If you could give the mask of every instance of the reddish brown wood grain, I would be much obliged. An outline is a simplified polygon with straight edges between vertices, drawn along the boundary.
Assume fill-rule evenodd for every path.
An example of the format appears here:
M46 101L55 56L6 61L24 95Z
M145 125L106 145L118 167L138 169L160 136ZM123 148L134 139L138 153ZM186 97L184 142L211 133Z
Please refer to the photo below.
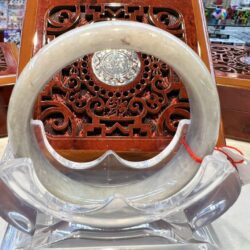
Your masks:
M248 89L230 86L218 86L219 93L221 102L222 116L224 122L225 134L229 138L246 141L250 141L250 89Z
M138 154L142 158L147 154L151 155L157 153L169 143L173 137L179 120L189 117L189 109L187 95L178 77L171 68L149 55L138 55L143 66L139 76L126 87L110 87L101 82L95 77L90 65L92 55L88 55L84 58L65 68L61 73L56 75L40 95L35 112L35 118L42 120L50 143L60 152L70 158L75 157L80 161L95 157L108 149L112 149L128 157ZM20 71L32 55L36 53L43 46L61 34L76 27L99 21L118 20L130 20L146 23L160 28L172 33L184 41L200 55L211 70L211 64L204 21L202 17L202 1L176 0L162 1L158 0L152 1L94 1L60 0L27 1L31 9L27 9L24 25L23 38L27 40L27 36L35 35L34 43L28 47L24 43L21 50ZM86 150L94 156L78 153ZM33 23L28 23L31 17L35 17ZM98 105L102 108L94 109L94 105ZM136 110L134 105L143 109ZM80 86L74 88L75 84Z
M242 46L233 46L214 44L211 47L213 60L221 103L222 115L224 123L226 137L239 140L250 141L250 65L245 62L245 60L250 54L250 48Z
M235 83L241 79L245 80L244 79L249 81L249 89L250 87L250 64L247 64L245 60L250 57L250 47L242 46L233 46L217 44L212 44L211 46L213 63L217 79L218 78L228 78L235 81Z
M15 48L13 44L9 43L0 43L0 79L3 78L5 78L8 76L15 76L17 71L17 61ZM1 80L0 80L0 84L1 84Z

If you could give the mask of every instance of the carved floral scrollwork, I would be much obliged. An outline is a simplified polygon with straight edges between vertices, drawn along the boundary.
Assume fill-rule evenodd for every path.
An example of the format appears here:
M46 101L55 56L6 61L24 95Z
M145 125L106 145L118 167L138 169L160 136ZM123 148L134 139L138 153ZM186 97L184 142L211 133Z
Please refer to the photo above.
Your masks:
M41 104L40 113L38 117L44 121L46 125L51 124L51 128L46 131L52 134L57 134L59 130L66 135L72 135L73 131L77 132L73 136L82 136L87 124L89 136L101 135L104 136L135 136L142 125L145 131L139 135L144 136L151 136L155 137L173 134L176 130L180 118L189 118L188 104L186 99L183 100L179 98L179 93L182 86L180 81L173 82L171 81L173 73L172 69L152 56L138 54L142 62L141 77L127 85L116 87L110 86L94 80L94 75L89 67L92 56L90 55L67 67L61 72L65 73L56 75L51 83L43 92L41 96ZM56 121L57 125L60 122L51 118L53 108L47 106L49 100L60 103L60 106L65 113L64 122L60 121L61 126L52 126ZM154 69L146 70L150 64L155 65L160 68L156 70ZM65 132L66 126L66 121L70 121L69 129ZM101 132L95 134L97 127ZM72 119L78 122L75 124L72 123ZM56 113L58 109L54 107ZM54 133L50 132L54 129ZM86 80L86 73L88 76Z
M169 131L174 132L172 133L176 132L177 127L180 120L183 119L189 119L190 117L189 103L185 102L183 103L176 103L169 105L169 107L163 112L158 121L158 127L160 135L165 135L169 133Z
M165 30L181 38L184 32L183 27L183 21L182 16L173 10L161 8L150 8L149 11L148 16L149 14L149 21L155 26Z
M183 18L181 14L176 10L168 8L147 6L136 6L125 4L120 5L112 4L81 4L83 5L61 6L56 6L48 11L48 15L47 19L48 21L47 30L48 34L56 37L61 34L70 29L89 23L101 21L116 20L128 20L147 23L163 29L175 35L184 40Z
M249 78L250 76L250 49L246 47L234 46L217 45L213 45L211 46L212 52L212 56L215 70L219 72L232 74L241 75L245 78L245 77Z
M47 18L48 24L47 30L48 34L52 33L53 34L61 34L73 28L81 22L80 18L81 16L81 12L80 7L81 6L77 5L76 6L64 7L63 9L59 9L55 8L49 11L50 13Z
M70 110L64 105L57 101L44 101L41 103L41 107L46 108L42 113L40 117L40 119L44 122L44 126L46 131L52 134L57 133L55 134L61 135L59 134L70 135L75 136L77 133L77 125L74 116Z
M186 93L178 77L170 67L157 58L149 55L137 53L133 58L133 65L138 62L139 68L134 77L124 85L107 84L95 74L92 63L93 55L88 55L67 66L55 76L41 94L36 111L36 118L41 119L45 125L46 132L52 136L62 136L86 138L91 137L121 137L132 138L136 137L147 138L171 138L175 133L179 120L183 118L189 118L189 107ZM168 31L185 41L183 26L183 17L178 11L168 8L161 8L150 6L133 6L125 4L120 5L110 4L83 4L70 6L56 6L48 11L47 23L47 42L65 32L78 26L93 22L112 20L116 19L123 20L129 20L147 23ZM119 71L123 72L125 66L120 66Z

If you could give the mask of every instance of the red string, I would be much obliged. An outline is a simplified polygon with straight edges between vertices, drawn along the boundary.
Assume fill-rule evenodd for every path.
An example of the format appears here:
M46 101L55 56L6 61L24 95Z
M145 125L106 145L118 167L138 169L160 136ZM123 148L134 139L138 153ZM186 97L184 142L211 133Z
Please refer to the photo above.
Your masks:
M193 160L199 163L202 163L203 159L196 155L191 148L187 143L186 141L186 137L184 136L182 139L182 143L188 153Z
M225 148L233 149L239 153L243 156L244 156L243 152L238 149L238 148L231 146L222 146Z
M227 158L232 164L235 168L237 168L237 164L244 163L244 160L236 161L230 156L226 152L219 148L216 148L215 150L220 152L227 156Z
M232 158L229 154L222 150L224 149L221 148L227 148L232 149L236 151L243 156L245 155L238 149L232 146L225 146L223 147L215 147L215 150L220 152L227 156L227 158L232 164L235 168L237 168L237 164L241 164L244 163L244 159L237 161ZM181 142L185 148L190 157L195 161L199 163L202 163L203 159L196 155L188 144L184 135L183 138L182 137Z

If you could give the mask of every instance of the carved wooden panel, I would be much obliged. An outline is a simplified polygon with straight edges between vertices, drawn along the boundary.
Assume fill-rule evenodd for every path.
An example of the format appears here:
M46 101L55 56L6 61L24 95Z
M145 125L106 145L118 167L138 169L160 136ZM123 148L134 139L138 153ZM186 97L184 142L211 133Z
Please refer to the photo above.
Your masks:
M168 31L184 40L184 30L182 14L173 8L163 7L157 7L137 5L119 4L114 3L106 4L95 4L75 5L69 6L57 6L51 9L48 14L47 19L48 23L47 28L48 39L53 38L75 27L87 24L88 23L103 21L114 20L128 20L146 23L153 25Z
M118 136L134 138L133 137L155 138L159 137L172 136L176 130L179 119L189 117L189 107L186 94L179 79L169 67L154 57L143 54L139 55L143 66L139 75L136 80L127 85L117 87L109 86L97 80L90 66L91 56L87 56L64 69L62 73L56 76L41 95L41 99L39 103L40 107L37 113L38 118L44 121L46 132L51 135L78 136L82 138L97 136L106 137Z
M225 130L225 135L229 138L240 140L250 141L250 70L250 48L241 46L232 46L216 44L212 44L212 54L216 76L221 103L222 116Z
M12 45L8 43L0 43L0 77L5 77L9 75L15 75L17 70L17 64L15 56L12 49Z
M246 79L250 79L250 47L236 46L221 45L217 44L212 44L211 47L212 51L212 55L214 66L215 71L217 76L233 77L238 78Z
M17 49L15 45L10 43L0 43L0 137L8 135L7 134L7 112L8 104L12 89L15 82L17 67Z
M176 130L179 120L189 117L189 107L187 95L180 80L170 67L158 59L151 56L138 53L140 68L135 77L126 85L112 86L112 80L108 81L100 79L93 68L93 55L88 55L65 68L52 79L40 95L35 112L35 118L42 120L50 143L58 150L71 149L105 150L110 149L117 151L137 150L143 152L157 152L166 146L171 140ZM129 20L146 23L166 30L184 41L197 52L199 46L207 47L203 40L198 42L194 15L194 11L199 12L199 3L188 0L171 0L163 1L159 0L149 1L104 1L52 0L39 1L37 6L36 35L33 54L37 52L42 46L61 34L76 27L99 21L118 20ZM27 11L26 16L30 15Z

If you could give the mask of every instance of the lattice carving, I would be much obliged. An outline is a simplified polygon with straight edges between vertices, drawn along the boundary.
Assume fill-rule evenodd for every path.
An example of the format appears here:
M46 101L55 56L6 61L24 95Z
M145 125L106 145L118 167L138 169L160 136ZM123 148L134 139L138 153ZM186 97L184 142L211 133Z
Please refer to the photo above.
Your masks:
M250 78L250 48L246 47L235 46L217 45L212 45L212 56L215 70L219 73L232 74L240 75L244 78Z
M141 69L136 79L127 85L114 87L103 83L96 77L91 66L92 55L88 55L65 68L55 76L41 94L35 116L44 122L46 133L53 137L57 136L87 138L93 137L110 138L116 137L129 138L172 138L175 132L180 119L189 118L190 113L186 92L180 80L170 67L158 59L148 55L137 53L141 63ZM57 6L49 10L47 18L46 43L63 33L69 30L89 23L116 19L123 20L130 20L147 23L158 27L170 32L185 41L184 22L182 15L175 9L146 6L138 6L111 4L99 4L91 5Z
M100 21L117 20L128 20L141 22L153 25L160 28L172 33L185 41L183 25L183 18L181 14L177 11L173 9L160 7L143 6L135 5L136 6L125 4L120 5L116 4L103 4L89 5L85 5L63 6L57 6L50 10L48 14L47 37L49 40L65 32L78 26L84 25L88 23L96 22Z
M8 67L7 64L4 53L1 47L0 48L0 72L6 71Z
M77 136L83 137L94 136L105 136L149 137L173 135L176 130L179 118L189 118L189 107L185 92L182 97L179 93L182 86L174 72L165 64L153 57L144 54L139 55L143 65L142 71L138 80L128 85L122 86L118 88L101 83L95 79L90 66L91 56L87 56L64 69L62 73L56 76L41 95L41 111L38 117L44 121L46 131L50 134L54 135Z

